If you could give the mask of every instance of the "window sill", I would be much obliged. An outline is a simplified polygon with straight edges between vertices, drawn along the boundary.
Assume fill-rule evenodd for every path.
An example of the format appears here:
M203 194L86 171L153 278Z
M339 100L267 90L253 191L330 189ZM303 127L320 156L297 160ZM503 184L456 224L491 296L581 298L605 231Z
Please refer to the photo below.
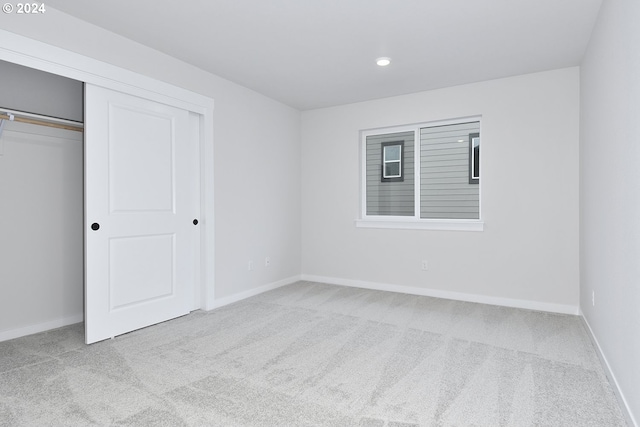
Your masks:
M355 221L357 228L374 228L397 229L432 230L461 231L484 231L484 221L480 220L444 220L430 219L426 220L404 219L359 219Z

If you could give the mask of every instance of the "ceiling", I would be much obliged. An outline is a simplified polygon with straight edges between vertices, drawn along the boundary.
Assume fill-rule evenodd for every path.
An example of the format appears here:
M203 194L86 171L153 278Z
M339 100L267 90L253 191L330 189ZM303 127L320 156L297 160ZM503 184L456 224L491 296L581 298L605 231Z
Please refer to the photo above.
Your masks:
M338 105L504 77L579 65L595 22L602 0L180 0L119 0L97 1L75 0L48 0L47 5L165 53L301 110ZM392 64L383 68L375 65L375 59L382 56L392 57Z

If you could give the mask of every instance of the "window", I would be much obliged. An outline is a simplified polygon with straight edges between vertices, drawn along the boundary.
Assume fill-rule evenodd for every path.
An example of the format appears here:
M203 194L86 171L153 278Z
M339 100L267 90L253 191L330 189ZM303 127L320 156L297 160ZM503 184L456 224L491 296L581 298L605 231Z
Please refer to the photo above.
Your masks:
M402 140L399 142L388 142L382 143L382 182L398 182L403 181L403 148L404 144Z
M480 140L479 133L473 133L469 135L469 184L479 184L479 160Z
M367 159L366 170L367 177L366 179L367 215L402 216L413 215L414 209L413 193L414 189L414 132L395 132L396 133L370 135L366 137L366 155ZM390 178L385 176L387 172L391 172L399 164L401 177ZM402 147L399 151L399 163L392 161L394 147ZM389 161L385 156L389 150Z
M363 186L361 219L356 224L366 227L431 228L481 230L480 209L480 118L473 119L421 124L413 126L405 126L361 132L362 138Z

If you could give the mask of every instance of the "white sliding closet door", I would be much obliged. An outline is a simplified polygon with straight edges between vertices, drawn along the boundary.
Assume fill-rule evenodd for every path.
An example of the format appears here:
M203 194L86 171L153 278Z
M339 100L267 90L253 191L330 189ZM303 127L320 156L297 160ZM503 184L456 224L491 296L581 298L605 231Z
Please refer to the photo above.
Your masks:
M189 133L189 112L178 108L87 84L85 91L85 334L88 344L187 314L193 305L193 294L195 282L194 259L198 256L197 237L199 230L197 223L199 202L198 185L198 146Z

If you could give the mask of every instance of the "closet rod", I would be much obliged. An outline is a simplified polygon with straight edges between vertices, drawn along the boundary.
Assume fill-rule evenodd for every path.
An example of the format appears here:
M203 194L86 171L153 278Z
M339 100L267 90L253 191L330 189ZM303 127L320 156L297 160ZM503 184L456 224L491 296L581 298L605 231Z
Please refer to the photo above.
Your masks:
M23 117L19 117L20 112L16 114L10 113L13 117L12 121L43 126L68 130L74 131L83 132L83 125L75 125L62 123L58 123L34 118ZM6 114L0 113L0 120L9 120L11 119L8 113Z

